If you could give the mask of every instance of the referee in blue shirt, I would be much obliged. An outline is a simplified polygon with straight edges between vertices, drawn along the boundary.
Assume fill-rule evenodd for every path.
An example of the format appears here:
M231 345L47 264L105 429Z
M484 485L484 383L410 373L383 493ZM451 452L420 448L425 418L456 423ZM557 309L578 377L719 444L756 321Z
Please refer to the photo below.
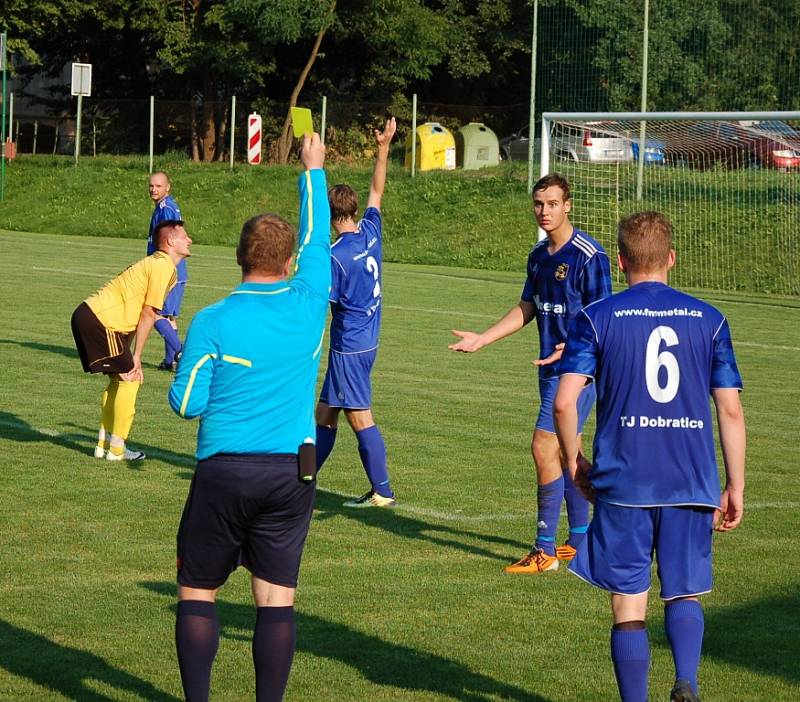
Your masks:
M278 702L283 698L295 648L294 597L302 551L310 523L315 493L314 409L315 389L330 288L330 218L324 165L324 147L317 134L303 138L302 160L306 170L299 178L300 218L296 273L289 279L296 239L292 226L276 214L262 214L244 223L236 253L243 276L242 284L224 299L198 312L189 328L181 362L169 395L170 406L183 418L200 417L196 468L177 536L178 598L176 645L185 696L188 701L208 700L211 670L219 638L214 598L229 575L241 563L250 571L257 614L253 643L257 701Z

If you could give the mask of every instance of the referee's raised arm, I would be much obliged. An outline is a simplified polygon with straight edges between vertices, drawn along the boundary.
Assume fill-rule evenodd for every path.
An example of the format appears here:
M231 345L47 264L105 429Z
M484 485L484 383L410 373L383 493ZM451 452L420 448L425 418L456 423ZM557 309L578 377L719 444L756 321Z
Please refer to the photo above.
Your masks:
M322 295L327 299L331 283L330 260L330 210L328 202L326 178L324 170L325 149L318 134L305 135L301 154L301 158L306 170L299 176L300 217L298 228L298 246L295 275L291 283L293 287L300 287L315 295Z

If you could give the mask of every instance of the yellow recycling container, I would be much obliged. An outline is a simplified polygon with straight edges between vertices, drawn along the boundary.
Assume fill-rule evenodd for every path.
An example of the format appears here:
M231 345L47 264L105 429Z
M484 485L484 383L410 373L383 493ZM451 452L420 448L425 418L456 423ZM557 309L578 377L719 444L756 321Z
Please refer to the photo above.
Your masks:
M456 169L456 154L455 141L451 132L436 122L428 122L417 127L416 134L416 170L423 171L440 169L449 170ZM411 169L412 137L410 133L406 140L405 151L405 167Z

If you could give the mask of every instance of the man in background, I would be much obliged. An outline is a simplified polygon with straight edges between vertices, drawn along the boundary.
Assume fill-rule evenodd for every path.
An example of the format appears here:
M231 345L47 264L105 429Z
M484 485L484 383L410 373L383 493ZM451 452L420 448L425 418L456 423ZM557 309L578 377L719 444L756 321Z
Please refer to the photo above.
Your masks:
M648 695L649 645L645 623L653 552L656 556L665 610L665 627L677 674L670 698L673 702L699 702L697 678L704 630L704 614L698 598L712 589L712 533L715 520L719 531L735 529L742 519L745 464L745 426L739 394L742 387L727 321L715 307L667 286L668 273L675 261L670 222L658 212L641 212L623 219L618 226L619 263L629 285L627 290L586 307L572 322L560 366L561 377L555 404L558 437L571 474L596 505L588 533L568 569L589 583L610 592L613 618L611 654L622 702L646 702ZM587 382L597 386L597 423L591 467L580 454L576 436L579 398ZM720 494L709 394L714 401L727 482Z
M186 261L182 259L177 268L177 283L171 291L157 317L154 327L165 341L165 355L158 367L159 370L174 371L177 365L181 344L177 331L177 322L188 276ZM149 181L149 193L155 207L151 217L147 245L147 254L151 255L156 249L154 234L160 222L172 220L182 220L180 209L171 194L171 182L166 172L158 171L151 175Z
M190 255L189 249L192 242L180 220L169 220L159 223L153 235L155 253L133 264L78 306L72 317L71 326L84 371L88 373L102 373L109 376L109 382L102 396L101 408L102 412L101 425L94 453L95 457L115 461L145 459L145 452L126 449L126 443L135 413L136 398L143 379L141 359L146 342L167 294L176 284L178 264ZM135 333L135 345L132 354L130 346Z
M375 130L377 154L366 208L360 221L355 221L358 209L358 196L350 186L340 184L331 188L328 195L336 238L332 247L330 300L332 316L327 370L316 411L317 459L320 469L332 450L336 439L339 415L342 410L357 439L360 458L371 487L364 495L344 503L345 507L395 507L397 503L389 478L385 443L372 414L371 371L377 355L380 328L382 293L382 220L380 209L385 186L390 145L396 130L396 120L392 118L386 121L383 131Z

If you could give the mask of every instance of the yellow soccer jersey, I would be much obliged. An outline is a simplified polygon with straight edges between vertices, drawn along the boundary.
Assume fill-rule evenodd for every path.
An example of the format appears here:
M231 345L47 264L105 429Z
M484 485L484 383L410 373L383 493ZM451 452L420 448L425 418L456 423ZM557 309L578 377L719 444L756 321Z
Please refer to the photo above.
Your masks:
M167 294L175 285L177 281L176 267L169 256L162 251L157 252L131 265L85 301L106 329L126 333L135 331L144 305L148 305L158 310L162 307Z

